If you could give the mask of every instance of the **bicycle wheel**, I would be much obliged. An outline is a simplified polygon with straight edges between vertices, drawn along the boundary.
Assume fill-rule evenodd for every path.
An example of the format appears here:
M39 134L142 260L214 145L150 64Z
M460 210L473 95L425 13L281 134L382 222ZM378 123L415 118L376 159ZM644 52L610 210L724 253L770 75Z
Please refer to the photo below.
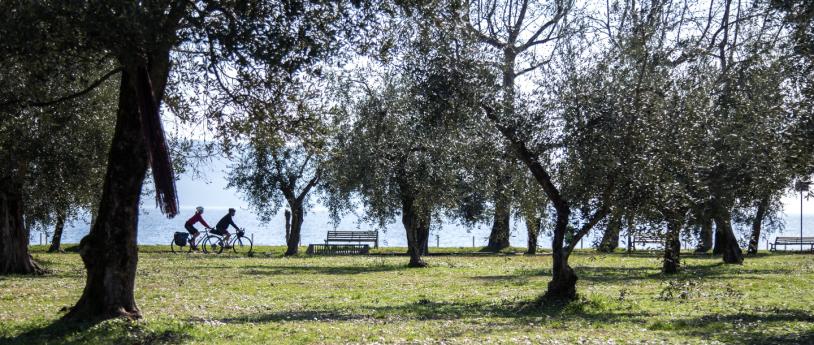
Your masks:
M170 244L171 251L176 254L181 253L181 247L180 247L175 244L175 240L173 239Z
M207 254L211 252L216 254L220 254L223 250L223 241L219 238L215 236L208 236L201 241L201 245L203 252Z
M234 252L239 254L251 252L253 244L250 238L244 236L234 237L236 238L232 241L232 248Z

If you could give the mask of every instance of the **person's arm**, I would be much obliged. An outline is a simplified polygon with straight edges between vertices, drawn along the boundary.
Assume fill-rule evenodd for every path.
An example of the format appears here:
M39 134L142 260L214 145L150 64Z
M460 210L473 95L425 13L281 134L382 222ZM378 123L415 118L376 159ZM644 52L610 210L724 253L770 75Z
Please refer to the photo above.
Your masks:
M232 217L230 217L230 222L233 227L238 231L240 231L240 229L234 222Z
M201 215L200 222L207 228L211 228L203 218Z

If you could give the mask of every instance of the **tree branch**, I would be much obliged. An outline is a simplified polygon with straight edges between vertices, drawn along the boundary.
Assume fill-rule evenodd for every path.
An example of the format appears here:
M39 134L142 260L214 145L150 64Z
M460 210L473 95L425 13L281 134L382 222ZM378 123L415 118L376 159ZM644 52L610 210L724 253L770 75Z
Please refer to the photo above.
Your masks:
M33 101L25 102L19 99L6 102L1 105L3 107L21 103L25 106L42 107L53 105L83 96L89 93L113 76L121 72L123 68L119 67L107 73L91 84L86 88L76 93L64 96L53 100L45 101Z
M573 237L566 250L565 255L568 256L572 252L576 245L593 227L609 213L609 208L605 202L603 201L600 207L588 220Z
M551 176L539 161L539 157L528 149L524 141L518 138L515 130L501 123L492 107L482 103L481 106L484 110L487 116L495 125L498 129L511 144L518 156L527 166L550 200L557 211L561 214L566 214L570 213L570 208L567 201L563 197L557 187L553 184Z

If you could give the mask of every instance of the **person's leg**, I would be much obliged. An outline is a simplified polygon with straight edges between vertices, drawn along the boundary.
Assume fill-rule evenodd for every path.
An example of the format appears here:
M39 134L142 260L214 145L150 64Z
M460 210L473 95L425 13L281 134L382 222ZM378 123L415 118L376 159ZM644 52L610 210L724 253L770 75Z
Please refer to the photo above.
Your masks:
M228 244L229 234L227 230L226 229L216 228L214 232L220 236L222 237L223 244L224 248L228 248Z
M184 226L187 230L192 236L191 242L190 244L193 250L197 250L197 242L196 240L200 233L199 232L195 227L191 225Z

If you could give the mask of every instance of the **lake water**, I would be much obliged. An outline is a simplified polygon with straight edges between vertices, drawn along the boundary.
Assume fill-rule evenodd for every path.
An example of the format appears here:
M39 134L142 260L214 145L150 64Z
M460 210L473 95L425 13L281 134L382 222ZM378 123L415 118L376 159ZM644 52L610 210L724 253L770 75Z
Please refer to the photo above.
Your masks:
M167 219L156 209L143 209L139 220L138 243L143 244L169 244L174 231L184 231L183 223L195 212L193 207L182 207L180 215L172 219ZM469 247L486 245L491 225L484 224L476 227L468 228L451 222L447 222L440 226L436 226L431 232L430 246L453 247ZM367 224L357 224L358 218L351 214L346 216L338 226L331 224L328 210L317 207L306 214L302 231L302 244L323 243L327 230L373 230L377 228ZM234 219L239 226L247 229L247 234L254 235L255 245L284 245L284 218L281 212L268 223L262 223L247 210L239 209ZM388 224L384 229L380 229L380 246L389 247L406 247L406 237L400 221ZM63 243L78 243L89 230L89 219L80 219L67 225L63 236ZM512 226L511 245L525 248L527 238L524 224L519 220L514 220ZM800 236L800 214L787 214L783 236ZM227 212L227 207L207 207L204 216L205 220L212 226ZM814 236L814 215L804 214L803 225L805 236ZM594 231L582 243L586 248L601 235L601 231ZM550 248L550 237L542 236L539 241L541 247ZM31 243L36 244L43 240L39 232L31 234ZM780 233L776 232L768 237L772 240ZM760 248L766 248L765 238L760 244ZM695 244L684 242L684 247L691 247Z

